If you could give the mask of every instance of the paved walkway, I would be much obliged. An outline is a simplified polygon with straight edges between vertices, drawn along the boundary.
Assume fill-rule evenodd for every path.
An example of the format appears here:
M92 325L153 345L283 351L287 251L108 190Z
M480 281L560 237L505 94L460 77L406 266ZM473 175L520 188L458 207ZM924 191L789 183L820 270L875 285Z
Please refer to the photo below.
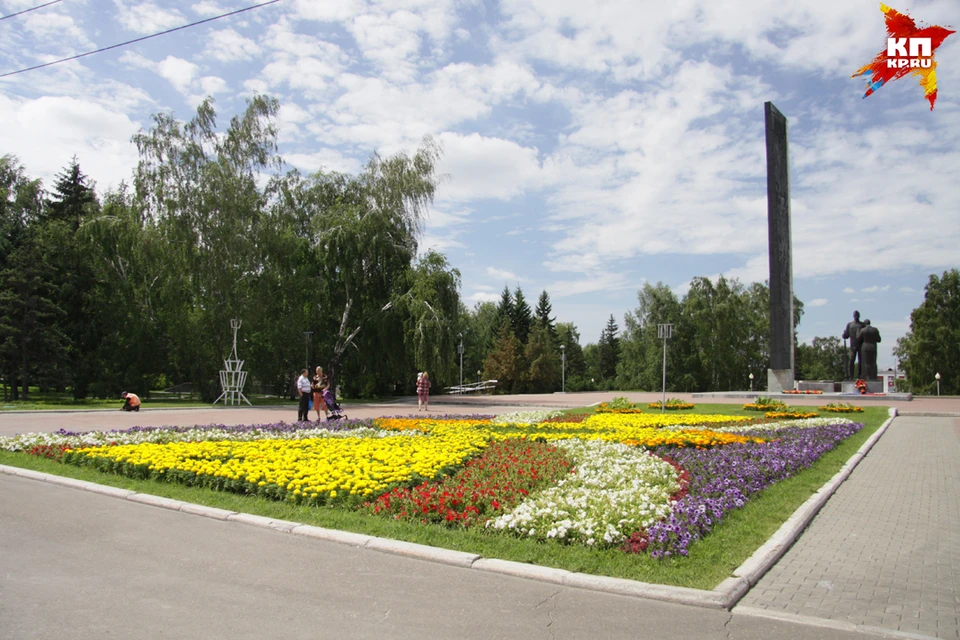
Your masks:
M834 495L794 546L741 601L733 612L774 615L799 620L798 616L936 638L960 639L960 419L899 416Z

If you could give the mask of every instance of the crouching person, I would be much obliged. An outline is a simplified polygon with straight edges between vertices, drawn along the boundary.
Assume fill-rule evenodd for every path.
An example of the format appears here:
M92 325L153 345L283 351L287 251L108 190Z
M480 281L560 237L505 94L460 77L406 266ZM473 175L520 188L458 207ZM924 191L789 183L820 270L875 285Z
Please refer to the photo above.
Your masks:
M141 404L141 400L137 394L127 392L123 392L120 396L126 400L122 408L123 411L134 411L138 412Z

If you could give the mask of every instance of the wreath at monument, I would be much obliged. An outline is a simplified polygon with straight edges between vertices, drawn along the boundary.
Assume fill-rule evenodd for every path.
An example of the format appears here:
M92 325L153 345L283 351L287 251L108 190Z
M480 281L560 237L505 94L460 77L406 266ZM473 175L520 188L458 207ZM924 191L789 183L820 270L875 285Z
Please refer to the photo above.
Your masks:
M855 383L856 388L859 390L860 394L865 395L867 392L867 383L862 379L858 379Z

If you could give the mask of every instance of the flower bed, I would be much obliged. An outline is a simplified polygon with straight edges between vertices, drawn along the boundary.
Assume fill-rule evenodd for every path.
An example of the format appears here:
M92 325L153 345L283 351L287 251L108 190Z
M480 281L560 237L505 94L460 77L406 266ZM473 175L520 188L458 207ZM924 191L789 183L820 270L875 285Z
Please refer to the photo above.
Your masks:
M824 406L819 406L817 410L821 411L835 413L864 413L864 408L847 403L831 403Z
M297 503L360 509L372 515L459 526L478 526L523 537L647 552L656 557L687 554L691 543L707 534L718 520L766 486L797 473L863 426L838 418L763 421L736 416L596 413L579 416L514 416L541 419L538 423L518 423L487 416L400 417L335 423L309 428L280 424L237 427L149 428L109 432L36 434L0 439L0 449L25 452L134 477L163 479Z
M667 410L684 410L693 409L695 405L679 399L673 398L668 400L664 403L656 402L649 403L647 406L651 409L661 409L661 407Z
M570 458L556 446L522 440L508 440L491 444L482 454L466 463L461 471L438 482L426 481L414 487L399 487L381 495L374 501L364 503L363 507L373 514L389 514L398 519L411 519L423 522L457 523L468 526L484 523L488 517L514 507L531 492L548 487L570 473L572 466Z
M785 394L808 395L816 395L824 393L822 390L802 390L790 389L788 390L784 390L781 392Z
M488 523L490 529L510 531L518 535L542 540L551 539L580 543L590 546L619 544L632 531L652 525L670 512L670 496L681 489L676 468L642 449L598 441L567 440L559 442L576 463L576 473L567 475L555 485L532 496L508 513L499 516Z
M772 420L788 420L812 418L818 417L818 413L792 409L786 409L788 410L766 412L765 417Z
M705 535L731 510L742 507L751 496L776 482L792 476L811 465L825 453L862 428L862 423L825 423L821 426L804 426L777 429L778 440L761 444L753 442L706 450L665 447L655 449L655 453L668 455L690 473L689 495L676 503L669 516L651 526L646 533L647 549L653 557L668 557L676 554L687 555L691 544Z

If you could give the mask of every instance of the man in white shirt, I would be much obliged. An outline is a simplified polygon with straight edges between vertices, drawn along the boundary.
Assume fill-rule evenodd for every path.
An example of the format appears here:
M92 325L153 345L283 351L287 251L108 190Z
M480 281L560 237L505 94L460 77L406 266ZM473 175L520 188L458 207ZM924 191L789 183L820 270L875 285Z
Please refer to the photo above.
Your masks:
M300 376L297 381L297 390L299 397L298 420L299 422L309 421L309 404L312 388L311 382L308 377L308 369L303 369Z

